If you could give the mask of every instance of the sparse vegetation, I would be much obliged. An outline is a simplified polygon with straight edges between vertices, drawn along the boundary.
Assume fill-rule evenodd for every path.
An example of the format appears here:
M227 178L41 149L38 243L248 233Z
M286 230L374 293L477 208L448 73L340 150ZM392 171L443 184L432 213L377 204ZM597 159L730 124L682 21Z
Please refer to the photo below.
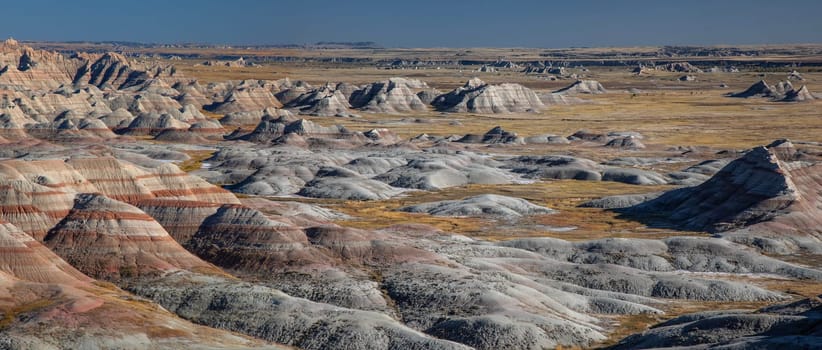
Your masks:
M58 301L50 299L44 298L21 304L11 308L2 312L2 319L0 319L0 331L1 331L11 325L16 319L22 315L44 309L56 303Z
M185 172L189 172L201 169L203 161L211 157L215 152L211 150L190 150L185 152L185 153L191 158L187 160L180 163L179 166L180 169Z
M776 48L760 48L772 56L750 55L740 48L705 48L748 68L739 73L699 73L695 81L678 81L684 73L651 69L634 74L620 62L668 63L674 58L692 58L704 65L720 57L698 58L688 47L538 50L528 49L310 49L290 48L138 47L127 54L182 55L168 61L108 54L91 63L81 54L71 59L82 81L100 87L72 92L62 70L72 66L45 53L41 59L9 42L7 80L43 75L43 81L24 80L8 104L14 113L6 113L9 154L25 159L3 159L2 187L10 194L2 215L4 234L14 256L4 262L32 261L41 265L30 269L1 269L0 274L33 297L12 289L1 297L0 331L16 326L58 330L49 339L62 339L62 327L77 330L77 336L130 334L197 345L214 331L219 342L245 341L217 327L295 346L340 341L353 348L387 348L387 342L427 348L449 348L444 338L472 345L471 333L487 326L491 347L553 347L558 337L547 330L568 330L563 342L606 346L678 315L706 310L755 309L781 300L817 297L822 287L821 258L785 236L755 236L747 199L770 210L774 198L789 204L766 223L818 233L817 176L793 161L818 162L822 153L785 143L780 150L758 148L741 159L756 166L735 168L746 178L785 186L737 185L737 177L674 193L675 205L635 210L630 219L611 210L579 207L582 203L605 196L659 192L702 182L743 150L782 138L820 142L819 101L788 103L725 97L759 79L785 79L787 66L754 68L763 60L793 64L795 57L776 55ZM737 241L693 230L713 230L713 225L653 227L680 212L687 222L729 202L747 204L726 209L748 232ZM452 217L398 211L402 207L487 194L515 197L514 205L488 196L442 211L419 209ZM430 101L476 77L490 84L519 83L490 89L476 79L468 86L493 96L441 105ZM95 103L95 112L72 110L58 125L56 117L31 106L62 108L64 99L77 95ZM223 128L216 122L224 113L180 111L176 100L208 105L227 104ZM519 70L537 61L561 62L572 75ZM789 47L806 60L819 63L819 45ZM802 66L810 91L822 91L822 74ZM157 165L173 159L182 171L202 175L210 184ZM258 130L251 136L221 137L237 125ZM551 93L581 78L587 86L563 95ZM66 266L51 270L61 258L88 276L117 283L92 281ZM48 47L62 51L97 45L47 43ZM389 66L396 58L440 63ZM411 84L395 78L388 84L365 84L400 76L422 80ZM480 60L498 60L489 72L476 70ZM160 62L153 79L145 80L147 66ZM105 116L105 104L130 110ZM621 197L607 203L636 203L636 198ZM558 211L533 210L523 200ZM47 134L49 143L24 144L40 137ZM484 102L483 108L449 108L469 104ZM16 130L17 120L39 122ZM211 328L194 326L168 310ZM242 55L251 63L227 64ZM25 233L47 245L38 249ZM245 193L233 197L219 186ZM109 133L112 124L126 137ZM687 211L669 209L685 202ZM590 180L542 180L538 177ZM656 185L632 185L599 179ZM573 66L590 60L591 68ZM444 188L429 192L409 188ZM115 68L130 74L111 75Z
M603 196L653 192L672 188L668 186L639 186L608 182L564 180L560 181L539 181L529 184L507 185L476 185L454 188L433 192L409 192L407 196L383 201L356 201L340 203L328 202L331 207L349 215L355 219L338 222L343 225L368 229L376 229L398 224L428 224L446 232L458 233L491 240L501 240L531 236L546 236L572 240L582 240L609 237L630 237L653 238L687 234L683 232L648 228L638 222L618 218L618 214L607 210L577 207L583 202ZM560 211L555 214L540 215L523 219L515 225L511 223L471 217L437 217L424 214L397 212L400 207L428 202L457 199L486 193L497 194L521 198ZM575 227L570 231L549 231L546 227L562 228Z

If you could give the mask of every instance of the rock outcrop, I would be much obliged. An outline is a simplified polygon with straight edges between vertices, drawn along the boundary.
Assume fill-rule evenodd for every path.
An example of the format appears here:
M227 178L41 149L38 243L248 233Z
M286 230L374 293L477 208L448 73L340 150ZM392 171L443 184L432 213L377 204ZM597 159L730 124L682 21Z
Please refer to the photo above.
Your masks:
M815 100L816 98L808 89L806 85L802 85L798 90L791 90L786 93L784 98L780 101L787 102L802 102Z
M353 92L349 100L352 107L368 112L385 113L393 113L417 111L425 111L427 108L426 104L417 96L415 90L428 89L427 84L418 80L410 80L402 78L393 78L388 80L369 84L359 90Z
M175 81L183 78L174 67L167 66L140 67L119 54L110 52L102 54L78 54L68 57L59 53L33 49L15 42L8 42L0 46L0 84L17 89L48 90L56 89L62 86L75 86L92 85L102 89L122 89L138 86L155 79L163 78Z
M496 126L484 134L480 135L468 134L457 140L457 142L468 143L497 144L520 144L524 143L524 139L513 132L506 131L499 126Z
M793 71L789 72L787 78L788 80L803 81L805 80L801 73L795 70L791 70Z
M115 53L106 53L93 62L90 61L81 67L74 79L75 84L85 80L90 84L100 87L109 86L116 88L138 85L139 81L134 81L132 75L133 73L129 66L128 60L122 55Z
M776 97L776 94L774 88L767 84L764 80L761 80L751 86L743 92L729 94L728 96L733 97L745 98L758 97Z
M177 101L170 97L154 93L142 93L131 94L121 93L112 98L108 102L111 110L124 109L135 115L145 113L154 113L163 114L168 113L173 110L179 110L183 108Z
M250 126L256 126L262 121L265 116L273 117L275 119L282 117L286 120L290 120L292 121L297 119L295 115L289 110L272 108L268 108L260 111L240 112L228 113L218 120L222 124L220 125L237 127Z
M700 73L704 72L701 69L694 66L688 62L673 62L663 65L655 66L654 68L659 71L673 72L688 73Z
M370 349L389 350L404 349L469 350L467 346L431 337L421 332L399 324L384 314L343 308L292 297L275 289L253 284L209 277L172 276L166 279L135 286L134 291L158 301L166 308L202 324L211 324L234 331L252 334L256 337L305 349ZM251 314L255 317L243 316Z
M350 200L371 200L386 199L396 195L400 191L384 183L379 181L367 178L353 171L343 168L336 168L326 167L320 169L315 175L314 179L308 182L297 194L308 197L321 198L330 198Z
M344 94L340 91L332 89L331 87L325 86L325 87L308 92L298 97L289 103L288 107L298 110L298 114L303 114L315 116L324 116L322 117L333 116L346 117L351 116L350 110L350 106Z
M501 184L513 182L513 175L494 166L493 162L476 156L466 155L452 157L420 156L410 160L403 166L396 167L375 177L378 180L395 187L426 190L433 190L470 184Z
M822 346L820 323L822 325L822 295L786 304L771 306L754 311L733 310L729 311L708 311L680 316L657 325L646 331L627 337L608 349L618 350L623 349L654 349L709 348L719 347L729 349L759 349L796 347L809 349Z
M731 97L748 98L754 97L765 98L769 98L775 101L786 102L802 102L815 100L817 97L809 91L806 85L802 85L798 90L788 81L782 81L772 86L767 84L764 80L761 80L742 92L736 93L731 93L727 95Z
M728 165L707 182L697 187L678 190L664 194L658 198L631 208L630 210L644 211L649 210L670 213L671 220L682 223L684 227L697 230L725 230L770 219L779 211L798 199L795 187L780 169L777 159L766 148L762 147L752 150L742 158Z
M0 291L0 311L7 315L0 341L7 349L71 349L88 348L111 349L156 348L227 349L287 349L284 347L221 330L194 324L170 313L158 305L144 298L137 297L108 284L85 281L77 283L43 283L16 277L0 272L0 281L4 287Z
M566 144L571 142L567 138L559 135L551 134L543 134L539 135L531 136L525 138L523 142L530 144Z
M242 112L257 111L272 107L279 108L283 106L272 93L271 91L261 87L241 87L230 91L222 101L204 106L204 109L214 113L224 114L236 112Z
M295 137L303 140L302 143L307 139L329 140L353 140L366 141L367 137L360 132L353 132L342 126L338 125L326 127L305 119L289 120L289 117L281 117L264 116L263 119L252 132L238 137L239 139L256 142L288 142L290 137Z
M799 154L792 143L783 140L765 147L756 147L740 158L730 163L701 185L671 191L651 200L623 210L629 215L642 215L651 211L660 214L676 226L693 230L704 230L714 232L730 231L760 224L773 225L782 221L793 222L795 234L802 232L813 234L820 229L819 197L813 194L819 191L821 164L817 161L799 161L795 159Z
M577 81L566 87L556 91L554 91L554 94L566 95L581 94L600 94L608 92L598 81L592 80L577 80Z
M139 115L130 122L126 127L118 129L118 132L122 134L135 136L140 135L150 135L155 136L165 131L172 130L188 130L192 125L179 120L168 114L146 113Z
M36 50L13 41L6 41L0 45L0 85L11 88L43 90L55 89L62 85L70 85L77 71L84 62L80 59L72 59L55 52Z
M0 182L5 200L4 205L0 207L0 217L12 223L36 239L42 240L50 228L54 226L68 214L74 206L74 196L78 193L101 193L112 199L128 202L159 198L224 203L238 203L237 199L227 191L207 183L201 179L189 176L170 164L161 165L156 168L148 169L108 157L102 158L77 158L66 161L58 160L44 160L32 161L8 160L0 162Z
M38 283L45 283L74 285L91 281L91 279L67 263L42 244L12 224L0 218L0 260L0 272L18 279Z
M479 216L483 217L490 216L505 219L515 219L519 217L538 214L550 214L556 212L551 209L535 205L523 199L499 195L487 194L477 196L469 197L458 200L451 200L427 203L404 207L399 209L406 212L425 213L436 216Z
M51 229L44 239L45 244L67 261L87 274L100 279L115 281L162 274L180 270L189 270L217 274L221 273L218 269L194 256L177 243L153 218L134 206L108 198L99 194L77 194L73 209L56 226Z
M446 112L491 114L506 113L535 112L543 109L544 105L537 95L531 90L518 84L510 84L490 85L477 78L469 80L464 86L438 97L431 103L437 110Z
M605 146L608 147L628 149L642 149L646 146L641 142L640 138L632 135L614 138L606 143Z
M508 161L508 166L514 172L529 178L554 179L567 179L593 181L612 181L638 185L656 185L669 183L665 176L652 171L634 168L626 168L605 166L588 159L566 156L549 156L524 156L516 157Z

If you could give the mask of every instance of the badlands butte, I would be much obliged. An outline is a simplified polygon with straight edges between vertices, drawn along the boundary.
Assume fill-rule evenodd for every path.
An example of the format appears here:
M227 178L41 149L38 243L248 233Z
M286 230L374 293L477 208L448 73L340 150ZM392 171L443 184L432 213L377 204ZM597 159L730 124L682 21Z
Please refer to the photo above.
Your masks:
M327 349L822 348L822 95L822 46L529 49L386 49L338 44L319 47L247 48L78 43L21 43L9 38L0 49L0 349L239 349Z

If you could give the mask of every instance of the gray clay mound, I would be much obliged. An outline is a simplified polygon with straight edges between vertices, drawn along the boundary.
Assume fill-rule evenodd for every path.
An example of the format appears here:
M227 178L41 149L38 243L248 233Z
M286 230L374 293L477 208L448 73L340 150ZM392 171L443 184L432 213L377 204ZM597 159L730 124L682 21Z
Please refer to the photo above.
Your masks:
M802 85L799 90L791 90L785 93L785 97L780 101L787 102L802 102L815 100L816 98L808 89L806 85Z
M386 81L378 82L366 85L363 89L352 92L349 101L352 107L370 112L385 113L393 113L419 111L425 111L427 106L414 91L417 89L427 89L428 87L425 83L418 80L412 80L401 78L393 78Z
M556 94L564 95L571 94L569 95L578 94L600 94L608 92L598 81L592 80L577 80L577 81L566 87L556 91L553 93Z
M523 199L505 196L490 194L481 195L464 198L460 200L450 200L426 203L400 208L401 211L419 213L425 213L436 216L491 216L508 219L514 219L523 216L541 214L550 214L555 212L554 210L533 204Z
M773 87L767 84L763 79L754 84L744 91L737 93L732 93L727 96L740 98L763 97L774 97L777 95Z
M580 207L610 209L627 208L658 197L662 193L658 192L646 194L634 194L610 196L597 199L586 202L580 205Z
M508 83L496 85L490 85L479 79L475 78L468 81L465 85L450 92L439 96L430 103L439 111L461 113L499 114L508 113L532 112L542 110L544 105L537 94L531 90L519 84Z
M684 315L660 324L646 331L628 337L608 349L652 349L714 348L731 349L815 349L822 348L822 303L818 296L788 304L768 307L755 311L713 311Z
M370 200L387 199L396 194L400 191L382 182L366 178L355 172L344 168L334 167L321 168L313 180L308 182L297 194L308 197L323 198L329 198L351 200Z
M665 213L673 223L685 228L698 230L723 231L769 220L787 209L799 196L787 170L784 170L785 164L780 162L776 150L760 147L753 149L742 157L730 163L708 180L699 186L679 189L667 192L659 197L624 210L628 215L652 212Z
M626 136L624 137L619 137L614 139L610 141L605 144L606 147L618 148L627 149L644 149L646 146L641 142L639 138L632 136Z
M513 172L520 174L527 178L550 179L566 179L592 181L610 181L641 185L655 185L668 183L668 179L664 176L653 171L631 168L607 167L588 159L559 155L548 155L544 156L519 156L508 161Z
M524 142L522 137L519 137L517 133L508 131L503 129L499 126L497 126L482 135L468 134L456 141L458 142L467 143L499 144L520 144Z

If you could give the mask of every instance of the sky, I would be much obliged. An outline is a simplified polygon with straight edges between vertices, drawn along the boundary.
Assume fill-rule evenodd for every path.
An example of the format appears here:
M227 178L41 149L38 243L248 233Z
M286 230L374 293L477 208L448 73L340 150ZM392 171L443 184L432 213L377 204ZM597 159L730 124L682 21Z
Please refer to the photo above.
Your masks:
M124 41L156 43L263 44L307 44L323 41L374 41L386 47L533 47L540 48L679 45L727 45L805 43L822 43L822 0L767 1L759 0L620 0L492 0L459 1L455 0L336 0L230 0L21 0L4 3L0 17L0 37L13 37L19 40L54 41Z

